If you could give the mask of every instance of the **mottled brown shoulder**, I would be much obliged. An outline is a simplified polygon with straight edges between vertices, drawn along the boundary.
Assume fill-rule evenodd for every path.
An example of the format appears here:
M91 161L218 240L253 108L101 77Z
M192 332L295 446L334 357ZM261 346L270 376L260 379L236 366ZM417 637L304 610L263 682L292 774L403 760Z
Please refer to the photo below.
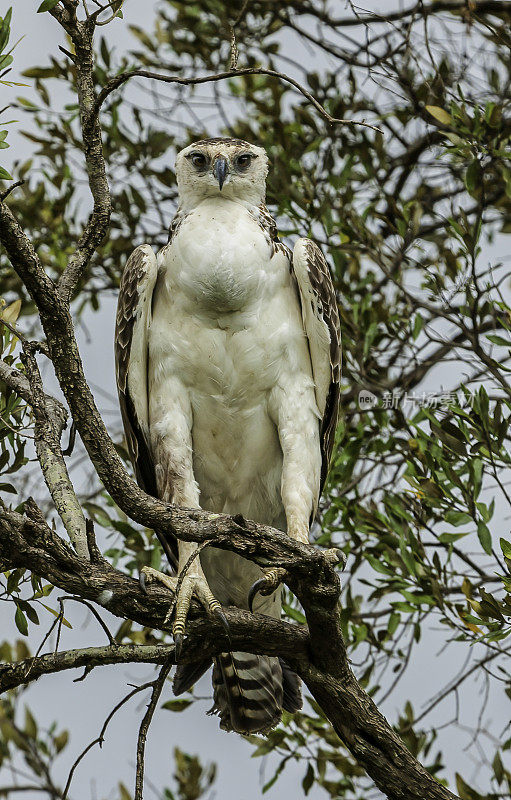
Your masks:
M279 239L276 222L264 203L261 203L258 207L257 212L255 216L268 239L270 245L272 249L272 257L278 252L284 253L288 257L291 265L292 257L292 253L289 247Z
M139 294L139 286L146 270L146 253L144 247L138 247L130 256L126 264L121 278L117 309L115 335L115 355L117 386L119 392L125 392L127 388L127 380L130 350L133 332L133 327Z
M315 298L315 312L326 324L329 334L329 351L330 373L331 379L321 426L322 467L321 484L321 490L326 480L333 448L339 409L341 370L341 335L337 300L329 267L327 262L321 250L311 239L305 241L305 248L309 281Z
M188 215L189 214L184 213L178 209L169 227L169 233L167 243L169 245L178 231L180 227Z

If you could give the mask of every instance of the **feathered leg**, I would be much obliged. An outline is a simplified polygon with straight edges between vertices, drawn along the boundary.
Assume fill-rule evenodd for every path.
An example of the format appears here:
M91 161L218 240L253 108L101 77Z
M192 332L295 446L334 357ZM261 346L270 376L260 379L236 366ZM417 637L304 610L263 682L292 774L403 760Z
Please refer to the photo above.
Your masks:
M193 473L191 429L193 418L188 394L181 381L173 377L156 381L149 394L149 424L152 454L154 460L158 495L162 500L187 508L199 508L199 489ZM196 595L208 612L218 615L228 633L228 626L220 604L211 591L202 569L196 543L178 540L178 576L169 576L148 567L143 568L141 575L142 585L157 580L177 594L168 616L174 612L173 633L176 645L176 658L178 659L186 628L186 621L192 596Z
M283 455L283 462L281 484L281 495L286 517L288 535L297 541L309 544L309 529L316 511L319 497L322 457L319 441L319 415L317 411L310 379L302 374L295 374L290 371L288 375L282 375L280 383L272 393L270 402L271 414L277 426ZM257 593L268 595L274 592L286 577L286 570L278 567L264 570L264 576L253 584L249 592L249 607L252 611L252 603ZM336 547L324 552L335 563L339 563L340 555Z

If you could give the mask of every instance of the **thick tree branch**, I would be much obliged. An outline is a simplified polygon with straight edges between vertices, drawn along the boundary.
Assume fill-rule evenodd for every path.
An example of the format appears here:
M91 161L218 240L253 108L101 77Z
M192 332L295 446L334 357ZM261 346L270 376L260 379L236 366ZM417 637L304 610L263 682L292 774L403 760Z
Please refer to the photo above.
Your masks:
M65 407L54 398L44 393L43 386L37 363L33 354L31 343L23 342L23 358L28 377L13 367L0 360L0 378L32 408L35 421L34 431L36 452L43 476L56 508L72 543L80 557L88 559L88 550L85 519L68 473L60 442L62 432L66 426L68 413Z
M0 201L0 242L8 253L12 265L16 271L21 270L23 274L23 281L28 291L33 297L37 296L37 305L39 310L51 315L51 311L56 299L55 285L46 273L38 256L33 246L5 202Z
M75 50L73 59L76 69L77 90L85 158L89 184L94 203L92 214L68 263L67 267L59 281L59 293L63 300L68 302L94 252L105 236L109 225L111 210L111 200L103 154L101 130L97 116L94 112L96 97L93 73L94 62L93 39L95 25L92 17L82 22L77 20L75 7L68 4L65 9L55 8L51 12L64 28L72 40Z
M220 623L200 615L192 614L182 656L183 664L213 655L228 648L283 657L302 678L355 758L388 797L397 800L450 800L455 796L437 783L413 757L368 696L360 687L351 671L338 623L338 604L339 586L334 576L309 571L310 560L302 581L292 578L298 587L309 582L316 588L302 591L302 595L310 626L327 625L310 636L304 626L292 625L263 616L255 616L238 609L225 609L231 630L230 644ZM99 603L115 614L154 628L163 628L169 594L155 587L148 597L142 593L136 581L113 568L103 558L92 562L82 560L53 533L32 503L27 503L27 516L0 508L0 548L13 566L26 566L56 585ZM253 537L231 520L230 548L246 555ZM217 515L210 515L209 525L216 533L218 522ZM277 544L282 546L287 537L271 533ZM263 528L257 529L265 539L270 536ZM315 549L303 546L305 554ZM190 535L195 526L189 521ZM284 551L281 563L287 561Z
M76 551L81 558L89 558L87 541L85 517L72 485L62 451L60 440L67 416L67 411L63 417L59 407L53 404L53 413L49 413L43 388L43 384L37 363L31 347L24 344L22 359L25 365L31 390L32 399L31 404L35 421L34 429L36 452L44 479L63 524Z
M169 592L157 586L151 586L148 594L144 593L136 580L114 568L104 559L96 558L93 562L79 558L69 546L52 531L33 502L29 500L25 504L25 516L0 505L0 551L4 568L27 566L34 572L65 591L96 603L122 619L130 619L144 626L164 630L171 629L164 622L171 599ZM304 627L293 625L266 617L258 617L235 608L226 610L230 628L233 648L244 649L253 640L254 651L275 655L280 654L288 660L306 658L308 633ZM225 631L216 617L205 617L200 604L194 601L188 627L190 635L185 642L182 657L183 663L214 655L229 646Z

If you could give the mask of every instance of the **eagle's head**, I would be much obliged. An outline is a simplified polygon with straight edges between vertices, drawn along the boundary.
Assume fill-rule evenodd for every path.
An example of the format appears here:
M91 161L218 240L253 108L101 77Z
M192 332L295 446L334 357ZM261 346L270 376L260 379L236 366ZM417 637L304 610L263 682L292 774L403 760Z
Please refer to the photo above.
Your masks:
M268 169L268 158L264 149L239 139L223 138L213 138L195 142L179 152L176 159L176 174L181 203L183 207L192 207L206 198L216 196L220 196L257 205L265 200L265 182Z

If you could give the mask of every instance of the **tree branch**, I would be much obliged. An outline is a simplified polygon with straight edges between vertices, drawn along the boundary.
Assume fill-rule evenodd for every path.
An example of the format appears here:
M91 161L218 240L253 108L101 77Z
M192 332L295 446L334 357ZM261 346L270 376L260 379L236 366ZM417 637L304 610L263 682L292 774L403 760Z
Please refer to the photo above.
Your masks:
M137 762L136 773L135 796L134 800L143 800L143 784L145 753L145 746L148 730L154 714L160 696L173 663L171 659L167 659L161 669L157 679L154 683L150 701L140 726L137 744Z
M352 126L362 126L382 133L378 127L362 121L332 117L313 95L295 79L283 73L270 69L253 67L253 68L234 69L208 76L186 78L179 76L169 76L159 73L139 69L120 74L111 79L103 88L98 95L91 113L91 119L97 119L102 105L110 94L133 77L142 77L166 83L172 83L182 85L194 85L225 80L247 75L265 75L276 78L293 86L309 101L329 124L344 124Z
M79 21L76 16L76 9L67 3L66 9L55 8L50 12L64 28L72 40L75 50L73 59L76 69L77 89L86 167L90 189L94 203L92 214L80 238L75 251L70 258L67 266L58 283L60 296L65 302L69 302L78 283L95 250L103 239L108 229L111 211L111 200L103 154L101 130L97 116L93 112L96 100L96 94L93 73L94 62L93 41L95 23L92 17L84 21Z
M61 435L66 426L68 414L67 409L56 399L44 393L40 373L29 342L23 341L23 359L29 377L0 359L0 378L32 408L35 420L35 440L36 452L43 476L61 519L72 543L80 557L88 558L88 550L85 519L69 476L60 443Z
M31 405L35 420L34 428L36 452L44 479L63 524L76 551L81 558L88 558L89 554L87 541L85 517L72 485L62 451L60 440L62 431L66 423L67 413L64 408L65 417L60 413L62 406L53 404L53 413L48 413L41 375L32 348L28 343L23 343L22 360L25 366L31 391Z
M339 584L331 567L325 570L312 569L311 554L319 563L327 561L315 548L302 545L307 566L298 564L288 583L299 589L311 630L310 637L306 628L230 608L225 611L231 630L230 643L220 622L207 618L194 607L182 653L183 664L215 655L228 648L283 657L304 681L338 733L359 763L391 800L452 800L455 796L439 784L414 758L357 682L351 670L340 631L338 602ZM73 551L53 533L32 503L26 503L26 516L0 507L0 547L14 566L26 566L56 585L99 603L115 614L154 628L163 629L169 594L155 587L149 596L143 595L136 581L115 569L102 559L93 563L79 559ZM269 531L262 526L254 526L252 536L230 518L223 518L231 527L228 548L245 555L258 550L259 538L274 544L267 550L280 555L276 563L288 563L284 545L288 537ZM210 532L217 531L219 516L209 515ZM190 536L196 538L194 522L189 520ZM228 544L219 537L214 546ZM306 566L301 581L298 577ZM303 588L308 583L315 588Z
M473 15L494 14L499 16L511 13L511 3L506 0L480 0L468 5L466 0L438 0L427 5L420 1L405 9L387 13L379 13L362 14L349 17L333 18L327 13L323 13L312 7L307 3L293 0L292 7L299 9L303 13L309 13L335 28L358 27L364 25L387 24L400 21L416 15L423 18L443 12L461 12L468 16Z
M173 645L148 645L122 644L99 647L91 647L54 653L50 653L11 664L0 664L0 694L6 691L36 680L43 675L84 667L91 668L105 665L123 663L147 663L162 664L172 656L174 649Z

